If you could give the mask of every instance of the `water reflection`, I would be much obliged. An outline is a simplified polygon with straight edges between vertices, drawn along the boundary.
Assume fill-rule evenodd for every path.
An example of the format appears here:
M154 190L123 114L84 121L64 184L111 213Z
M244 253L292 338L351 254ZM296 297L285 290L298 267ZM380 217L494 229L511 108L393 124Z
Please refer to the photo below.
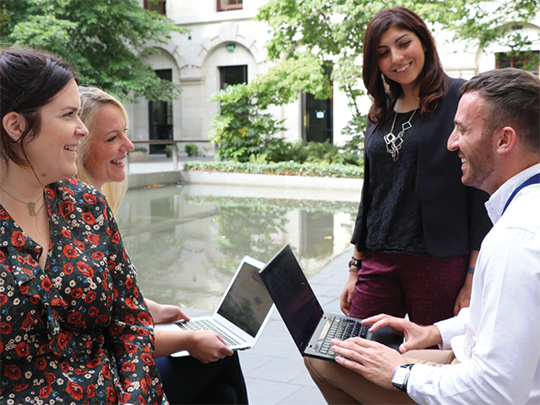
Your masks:
M246 254L265 263L284 245L289 243L297 256L302 267L309 277L319 270L332 259L348 248L358 203L345 201L309 200L236 196L235 187L191 185L179 186L174 185L159 188L130 190L124 200L117 217L125 245L138 271L139 283L145 295L159 302L206 309L214 309L242 257ZM251 190L251 194L256 195L257 190Z

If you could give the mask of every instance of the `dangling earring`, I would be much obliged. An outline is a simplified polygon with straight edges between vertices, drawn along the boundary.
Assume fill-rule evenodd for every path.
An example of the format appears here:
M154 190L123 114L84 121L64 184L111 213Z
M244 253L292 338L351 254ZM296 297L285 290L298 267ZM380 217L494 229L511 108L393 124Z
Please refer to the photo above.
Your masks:
M390 87L386 81L384 74L381 71L381 78L385 92L386 93L390 93Z
M12 138L16 143L19 139L19 137L17 136L13 136Z

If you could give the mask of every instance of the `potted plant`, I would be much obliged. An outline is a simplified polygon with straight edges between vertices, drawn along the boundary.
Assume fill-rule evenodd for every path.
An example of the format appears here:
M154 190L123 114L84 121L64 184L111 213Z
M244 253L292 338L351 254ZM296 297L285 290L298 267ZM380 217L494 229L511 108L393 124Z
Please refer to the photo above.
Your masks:
M148 161L149 157L147 148L142 147L135 147L132 151L128 152L129 154L129 161L131 162L135 162Z
M166 157L171 157L173 148L173 145L171 144L169 144L164 147L165 154L166 152Z
M188 156L197 156L198 149L196 144L191 143L187 143L184 149Z

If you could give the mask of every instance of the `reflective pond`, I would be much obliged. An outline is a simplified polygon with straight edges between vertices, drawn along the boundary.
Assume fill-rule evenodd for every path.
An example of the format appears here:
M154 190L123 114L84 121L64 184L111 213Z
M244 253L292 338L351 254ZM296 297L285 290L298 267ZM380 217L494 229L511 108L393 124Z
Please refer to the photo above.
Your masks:
M328 192L329 198L324 198L324 192L317 192L315 200L305 193L303 198L268 197L274 192L264 188L260 190L229 186L189 185L172 185L161 187L129 190L117 215L119 225L126 248L137 269L139 285L145 296L158 302L211 310L215 308L243 256L247 255L263 262L270 260L284 244L290 244L308 278L349 247L358 205L354 200L340 201L336 193Z

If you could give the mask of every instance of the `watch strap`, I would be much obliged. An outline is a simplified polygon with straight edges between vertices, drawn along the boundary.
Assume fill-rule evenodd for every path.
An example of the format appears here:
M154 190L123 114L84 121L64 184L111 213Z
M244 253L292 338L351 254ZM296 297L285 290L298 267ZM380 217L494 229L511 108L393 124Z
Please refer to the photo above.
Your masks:
M392 375L392 382L393 386L404 392L407 392L407 385L410 374L410 372L411 368L416 364L412 363L408 364L397 366ZM396 381L396 374L398 373L399 369L407 369L407 373L405 376L402 381Z
M360 258L361 259L356 258L353 256L349 261L348 265L349 267L349 271L357 270L361 270L360 269L362 265L362 259Z

